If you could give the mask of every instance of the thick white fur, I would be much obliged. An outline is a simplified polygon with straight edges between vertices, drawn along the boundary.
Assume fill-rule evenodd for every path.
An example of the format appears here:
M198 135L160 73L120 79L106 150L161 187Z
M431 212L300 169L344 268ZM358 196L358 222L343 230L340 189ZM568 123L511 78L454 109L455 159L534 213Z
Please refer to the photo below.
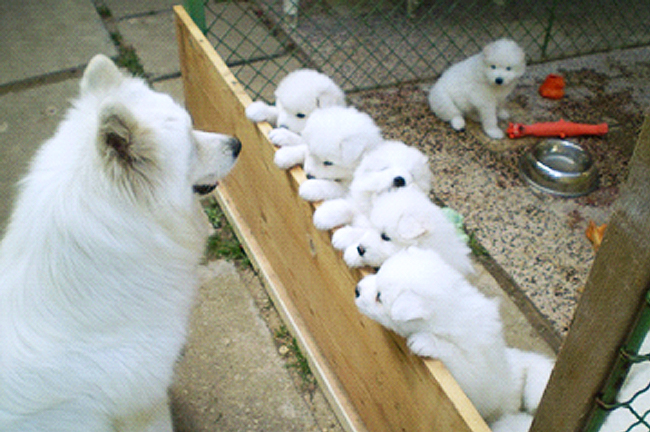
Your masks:
M439 359L443 362L486 421L491 424L504 416L525 412L523 389L517 384L504 339L498 301L486 297L467 281L463 275L447 264L436 251L411 247L400 252L387 260L375 274L367 276L360 281L356 290L356 305L362 313L407 339L407 345L415 354ZM541 393L543 386L533 392Z
M343 107L335 106L314 111L308 120L302 135L308 147L304 165L304 169L308 179L302 183L299 189L299 195L304 199L310 201L317 201L343 197L347 192L354 173L364 154L379 146L383 141L380 130L369 115L351 107Z
M355 217L368 217L373 203L377 196L387 191L413 184L427 194L431 187L432 176L428 164L428 159L422 152L399 141L387 141L365 155L355 172L347 196L342 198L325 201L314 211L313 222L318 229L327 230L339 226L352 223Z
M314 110L334 106L345 106L345 96L343 91L326 75L311 69L300 69L290 73L281 80L275 91L275 105L269 105L261 101L255 101L246 108L246 114L249 119L256 122L267 121L275 127L269 134L270 141L281 147L276 153L274 159L277 166L284 169L303 163L306 153L305 143L300 135L304 128L307 120Z
M212 184L228 173L236 159L240 143L230 136L192 131L190 116L168 96L151 90L143 80L124 77L107 57L97 56L89 63L81 82L81 94L53 137L40 148L25 179L0 251L0 429L4 432L172 431L167 395L174 363L185 340L188 318L197 286L196 269L201 257L209 230L192 186Z
M384 193L377 197L370 212L369 227L347 226L335 231L333 238L333 245L338 248L344 248L344 260L350 267L371 266L377 267L394 254L410 246L436 250L447 263L462 274L468 274L473 272L469 248L458 234L456 227L445 215L441 208L437 206L418 188L412 185Z
M450 122L454 130L462 130L465 126L465 115L480 122L486 135L493 139L503 139L504 133L498 126L498 118L505 120L510 116L503 107L506 98L512 91L525 70L525 52L511 39L500 39L485 46L482 52L453 65L445 71L431 89L428 98L431 109L440 119Z
M650 390L642 391L650 385L650 364L647 360L646 361L633 365L617 397L617 401L622 403L629 402L633 397L634 399L631 405L637 413L643 416L650 408ZM625 407L620 407L610 412L599 432L618 432L622 431L639 432L647 431L647 427L639 422L639 420ZM647 335L639 350L639 354L646 355L650 353L650 335ZM650 419L646 415L645 419L646 423ZM641 392L638 396L634 397L638 392ZM630 429L629 429L632 425L636 425Z

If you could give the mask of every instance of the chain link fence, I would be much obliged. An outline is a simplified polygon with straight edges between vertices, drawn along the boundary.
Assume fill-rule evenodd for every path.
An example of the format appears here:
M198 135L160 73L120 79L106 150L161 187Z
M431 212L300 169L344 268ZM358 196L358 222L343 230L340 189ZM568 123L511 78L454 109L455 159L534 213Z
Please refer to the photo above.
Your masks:
M511 37L522 46L533 63L623 48L650 44L650 8L646 0L574 0L570 2L544 1L484 0L480 1L432 0L250 0L246 1L188 0L185 5L197 23L254 99L263 98L272 103L272 92L279 79L297 67L311 67L329 75L347 92L393 85L400 82L431 80L436 77L449 65L477 52L488 42L501 37Z

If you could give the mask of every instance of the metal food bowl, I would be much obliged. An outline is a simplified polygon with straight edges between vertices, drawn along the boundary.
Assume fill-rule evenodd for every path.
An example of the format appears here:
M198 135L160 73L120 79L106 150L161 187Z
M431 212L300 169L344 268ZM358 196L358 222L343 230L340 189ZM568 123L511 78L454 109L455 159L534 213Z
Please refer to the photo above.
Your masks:
M558 139L547 139L540 142L523 155L520 160L520 171L525 180L533 187L547 193L565 197L575 197L588 194L597 187L598 175L596 168L589 153L578 145L569 141Z

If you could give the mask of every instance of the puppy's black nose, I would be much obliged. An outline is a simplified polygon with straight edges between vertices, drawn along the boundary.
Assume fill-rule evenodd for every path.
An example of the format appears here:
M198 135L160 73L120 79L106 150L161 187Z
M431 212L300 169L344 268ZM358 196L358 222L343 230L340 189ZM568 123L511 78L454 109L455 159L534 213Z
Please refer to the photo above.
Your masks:
M504 81L503 78L499 77L495 79L495 83L498 85L502 85Z
M357 251L360 256L363 256L366 252L365 248L361 245L357 246Z
M231 149L233 156L237 158L240 153L242 148L242 145L240 141L236 137L232 137L229 142L228 144Z
M358 286L356 286L355 289L355 298L358 298L360 295L360 291Z
M400 176L398 176L393 179L393 186L398 188L400 187L404 187L406 184L406 182L404 178Z
M315 178L314 176L310 174L306 174L306 178L309 179L315 179Z

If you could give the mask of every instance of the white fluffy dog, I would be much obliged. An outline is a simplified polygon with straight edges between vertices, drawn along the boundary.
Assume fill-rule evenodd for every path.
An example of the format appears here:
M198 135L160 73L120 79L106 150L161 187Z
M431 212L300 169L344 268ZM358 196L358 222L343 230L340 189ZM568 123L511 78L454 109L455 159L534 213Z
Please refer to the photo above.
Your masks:
M188 320L198 282L196 272L210 230L193 190L209 191L232 167L242 146L237 139L225 135L193 131L190 115L168 96L151 90L143 80L123 76L109 59L101 55L93 58L82 77L79 97L54 136L44 144L31 164L0 250L0 429L4 432L172 431L167 395L175 362L186 338Z
M512 91L525 70L525 52L511 39L500 39L485 46L482 52L453 65L445 71L431 89L428 98L431 109L440 119L450 122L455 131L465 129L465 115L481 122L484 131L491 139L503 139L504 133L498 126L497 118L505 120L510 116L503 107L506 98Z
M631 406L639 415L644 416L646 423L649 419L646 413L650 408L650 391L647 386L650 386L650 364L647 360L643 362L633 365L617 397L618 403L625 403L629 402ZM625 406L621 406L609 413L603 425L599 431L606 432L618 432L622 431L639 432L647 431L647 427ZM650 333L644 340L639 350L639 355L648 355L650 352Z
M255 101L246 108L246 114L249 119L256 122L267 121L276 128L269 133L269 139L275 144L281 147L276 153L274 159L277 166L286 169L304 162L306 151L305 144L300 135L304 128L307 120L314 110L334 106L346 106L344 93L330 77L311 69L300 69L290 73L281 80L275 91L275 105L269 105L262 101Z
M378 195L387 191L413 184L427 194L431 187L432 176L428 164L428 159L422 152L399 141L387 141L365 155L355 171L347 197L325 201L314 211L313 222L318 229L327 230L342 225L354 223L354 218L368 217L373 202Z
M367 276L360 281L356 289L356 305L362 313L407 339L407 345L416 354L441 360L446 366L482 416L489 424L507 415L514 415L520 412L533 413L537 406L526 406L524 394L542 394L553 363L539 354L528 353L523 365L512 365L504 339L498 301L486 297L467 281L463 275L447 264L436 251L412 247L398 253L385 262L376 274ZM539 380L516 377L514 370L543 370L543 378Z
M351 267L369 266L378 267L387 259L402 249L412 246L436 250L449 265L462 274L469 274L473 272L469 246L461 239L456 227L447 217L440 207L436 206L418 187L409 186L384 193L376 198L369 217L370 227L347 226L335 231L332 240L334 247L344 250L343 260Z
M341 107L337 106L314 111L308 120L302 135L307 144L308 149L304 165L304 170L308 179L302 183L299 189L299 195L304 199L310 201L317 201L343 197L347 192L354 173L364 154L379 146L383 141L380 130L369 115L351 107Z

